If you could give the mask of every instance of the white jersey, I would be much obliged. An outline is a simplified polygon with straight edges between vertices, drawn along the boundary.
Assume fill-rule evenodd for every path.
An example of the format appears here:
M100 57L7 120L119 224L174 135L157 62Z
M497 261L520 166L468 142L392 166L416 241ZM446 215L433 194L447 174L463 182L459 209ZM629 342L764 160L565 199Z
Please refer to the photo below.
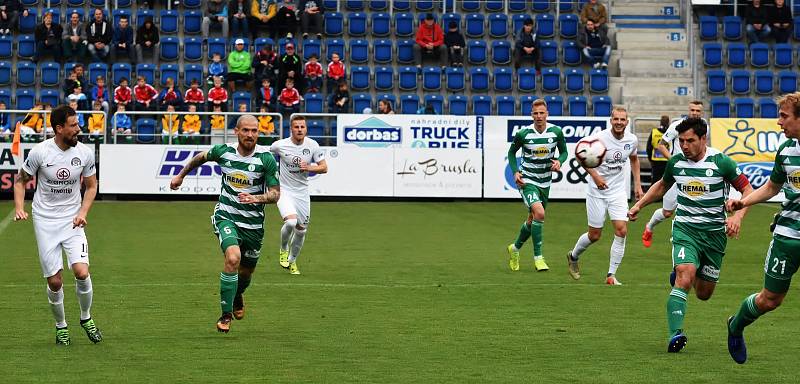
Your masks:
M678 135L676 128L679 124L685 120L685 119L679 119L672 122L662 136L661 140L667 143L669 151L671 156L682 153L682 151L679 144ZM708 122L704 119L702 119L706 124L708 127Z
M33 198L32 211L35 218L54 220L71 219L78 213L81 205L81 177L88 177L96 174L94 151L81 142L65 151L60 149L52 138L33 147L23 165L22 169L27 173L36 177L37 187Z
M626 169L625 165L631 155L636 155L638 148L638 140L635 134L626 131L622 139L619 140L613 135L611 127L598 133L588 139L599 139L605 146L607 150L602 163L595 169L605 180L608 188L604 190L599 190L591 177L587 177L588 181L588 196L604 198L621 195L627 196L629 192L629 186L625 184L626 174Z
M308 193L308 172L300 171L300 164L302 160L308 164L317 163L325 159L325 155L316 141L306 137L301 145L295 145L289 137L275 142L271 145L270 150L272 154L279 158L279 180L282 192L284 190L306 194Z

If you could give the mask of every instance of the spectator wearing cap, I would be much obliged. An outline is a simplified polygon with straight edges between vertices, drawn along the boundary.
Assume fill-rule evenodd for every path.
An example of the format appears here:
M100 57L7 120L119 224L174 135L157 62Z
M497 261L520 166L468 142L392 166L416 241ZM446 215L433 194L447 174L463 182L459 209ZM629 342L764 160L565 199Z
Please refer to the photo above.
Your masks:
M86 47L87 41L85 28L83 24L80 20L80 15L76 12L72 12L70 16L69 20L63 29L62 36L62 42L64 57L67 61L82 61L86 54Z
M278 62L278 68L279 72L278 79L278 84L276 84L276 88L285 87L287 79L292 79L295 87L297 89L302 93L303 88L302 84L303 78L302 74L303 62L300 56L295 51L294 43L287 43L285 47L285 54L280 56Z
M57 62L61 62L62 54L62 41L61 39L63 31L60 25L52 22L53 15L50 11L44 14L42 24L38 25L35 30L35 34L36 50L33 59L34 62L38 62L39 58L48 53L52 54Z
M228 75L227 79L229 89L231 93L235 91L236 82L243 82L249 89L252 79L252 59L250 54L245 48L245 44L243 39L240 38L235 40L235 50L228 55Z
M463 34L459 31L458 26L456 21L450 21L448 27L448 31L445 35L444 39L447 49L449 66L454 67L463 67L463 63L464 51L466 44Z
M415 39L418 46L418 68L421 68L426 59L433 60L437 66L440 65L440 48L444 43L444 35L440 26L435 22L433 14L429 13L425 17L424 21L418 28Z
M514 68L521 68L523 60L528 59L532 60L538 75L541 71L538 48L539 44L538 37L533 27L534 23L532 19L528 18L524 22L522 27L517 34L515 44L515 49Z
M606 7L598 2L598 0L589 0L588 4L584 4L580 14L580 22L585 25L588 20L593 20L595 27L607 35L608 31L607 20L608 22L608 16Z
M207 3L206 15L203 19L201 27L203 38L207 39L209 35L209 30L212 23L216 26L221 26L223 37L227 39L229 30L228 17L228 5L222 0L208 0Z

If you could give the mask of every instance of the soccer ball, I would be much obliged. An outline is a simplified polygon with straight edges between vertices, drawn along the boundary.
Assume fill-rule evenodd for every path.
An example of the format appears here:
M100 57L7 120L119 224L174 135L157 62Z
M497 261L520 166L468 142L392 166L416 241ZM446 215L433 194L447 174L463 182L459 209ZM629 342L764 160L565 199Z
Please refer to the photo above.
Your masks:
M587 168L594 168L599 166L602 162L606 152L606 146L598 139L594 139L592 140L582 140L577 143L575 150L575 156L581 165Z

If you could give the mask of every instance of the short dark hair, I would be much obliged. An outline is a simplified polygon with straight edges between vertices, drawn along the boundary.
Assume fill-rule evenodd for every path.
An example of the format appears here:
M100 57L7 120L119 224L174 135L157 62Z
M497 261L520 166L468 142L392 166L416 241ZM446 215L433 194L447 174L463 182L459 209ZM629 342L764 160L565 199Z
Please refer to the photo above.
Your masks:
M122 15L119 17L119 21L124 20L128 21L128 17L126 15Z
M458 28L458 25L456 21L450 21L448 24L448 28L450 29L454 29Z
M427 13L425 16L425 20L433 20L435 19L432 13Z
M526 18L523 23L523 25L532 25L534 24L533 19L529 18Z
M55 129L55 127L60 126L65 126L68 117L72 116L76 116L76 112L72 108L67 105L60 105L52 110L50 113L51 126Z
M691 129L698 137L702 137L706 136L708 129L706 122L701 118L686 118L680 123L676 126L676 131L680 134L685 132Z

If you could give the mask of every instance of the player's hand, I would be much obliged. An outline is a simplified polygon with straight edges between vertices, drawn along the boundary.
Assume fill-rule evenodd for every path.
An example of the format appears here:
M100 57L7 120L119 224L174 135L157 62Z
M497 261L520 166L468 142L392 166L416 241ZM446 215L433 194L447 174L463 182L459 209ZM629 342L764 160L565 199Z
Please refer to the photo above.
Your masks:
M633 205L629 210L627 214L628 217L630 221L636 221L638 217L637 216L640 210L639 206L637 205Z
M521 172L516 172L514 175L515 182L518 187L520 188L524 187L525 184L523 180L522 181L522 176Z
M16 210L15 213L14 221L27 220L28 218L28 213L23 209L19 209L21 210Z
M644 193L642 188L640 185L635 188L634 189L634 196L637 201L641 199L644 195Z
M555 172L559 172L560 171L561 163L559 160L553 159L552 162L551 170Z
M308 172L309 170L309 163L306 162L301 160L300 164L299 165L300 170L305 171L303 172Z
M73 229L79 227L84 228L87 224L87 222L84 216L80 215L77 215L73 220Z
M726 221L726 235L731 238L736 238L737 240L740 231L741 225L741 219L738 215L734 215L727 218Z
M738 210L744 209L744 205L742 201L737 199L731 199L726 202L726 203L725 207L728 213L729 212L734 212Z
M259 201L257 197L248 193L242 192L238 194L238 196L239 202L243 204L251 204L258 203Z
M170 185L170 189L172 190L176 190L181 186L183 181L183 177L181 176L176 176L171 180Z
M595 177L593 177L594 181L596 185L599 190L604 190L608 188L608 186L605 180L602 176L598 175Z

